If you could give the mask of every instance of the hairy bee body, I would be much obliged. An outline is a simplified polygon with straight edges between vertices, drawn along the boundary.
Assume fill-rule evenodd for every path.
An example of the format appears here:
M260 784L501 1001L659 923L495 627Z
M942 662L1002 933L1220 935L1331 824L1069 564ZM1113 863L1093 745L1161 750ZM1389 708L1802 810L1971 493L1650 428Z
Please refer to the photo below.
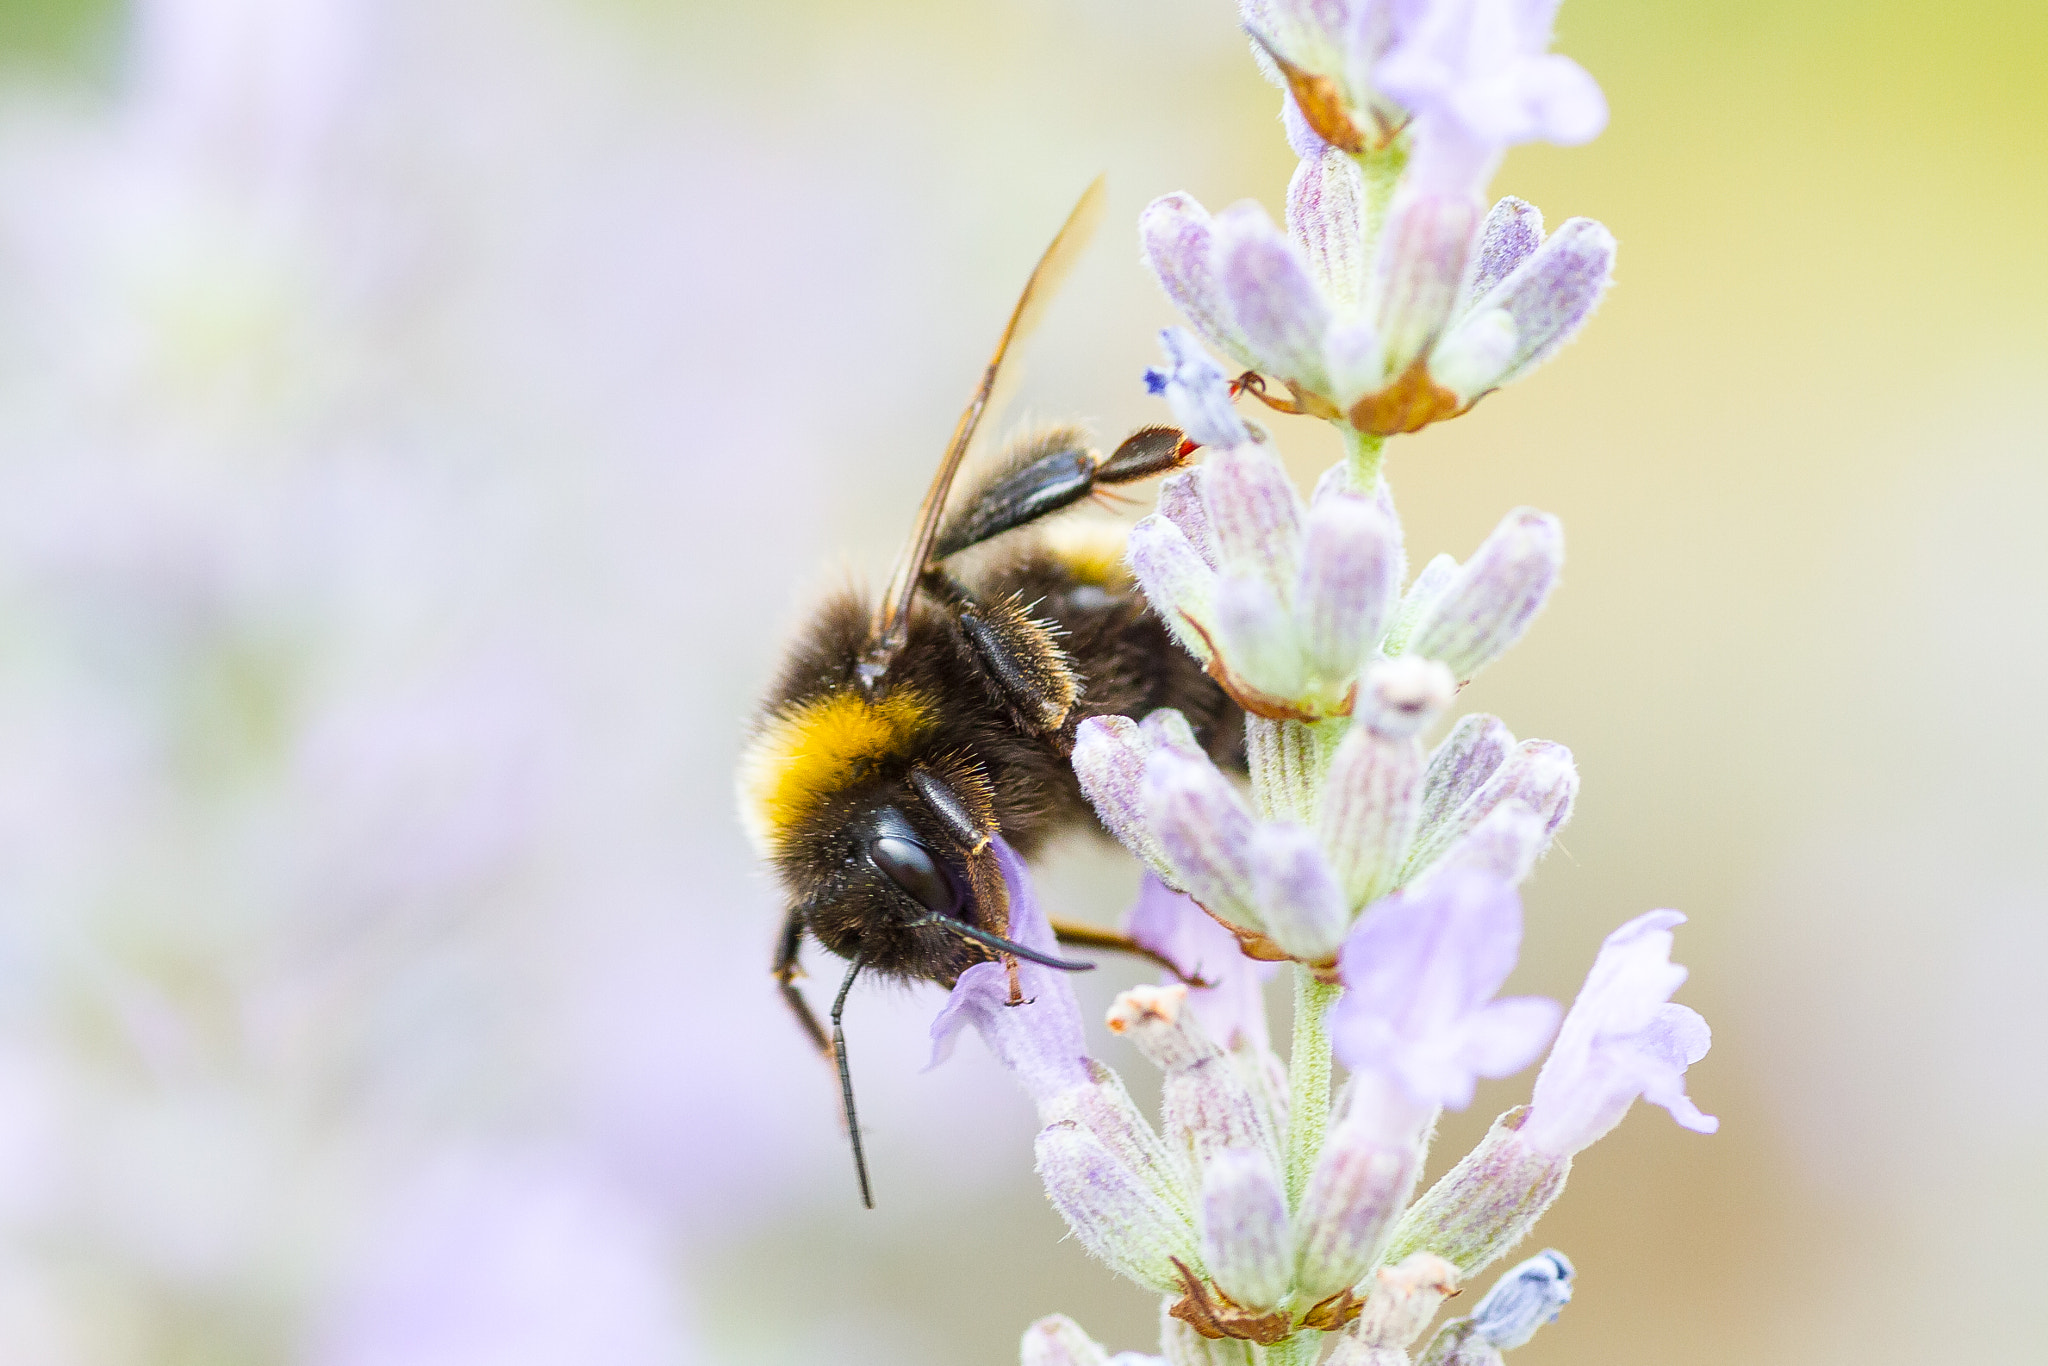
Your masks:
M1085 717L1178 708L1220 761L1241 763L1241 716L1199 664L1180 647L1112 558L1053 546L1026 530L960 582L970 602L1019 604L1058 646L1079 687L1070 714L1052 735L1038 732L991 669L954 604L921 598L910 617L908 641L882 689L868 697L859 679L874 609L864 595L849 591L824 602L795 645L769 698L745 785L750 826L812 936L827 950L884 976L950 983L967 967L994 954L936 924L913 925L914 909L887 878L877 877L866 849L875 809L895 809L928 848L944 849L953 835L919 800L910 777L916 770L936 774L984 809L1003 838L1027 859L1063 828L1096 824L1067 762L1065 737Z

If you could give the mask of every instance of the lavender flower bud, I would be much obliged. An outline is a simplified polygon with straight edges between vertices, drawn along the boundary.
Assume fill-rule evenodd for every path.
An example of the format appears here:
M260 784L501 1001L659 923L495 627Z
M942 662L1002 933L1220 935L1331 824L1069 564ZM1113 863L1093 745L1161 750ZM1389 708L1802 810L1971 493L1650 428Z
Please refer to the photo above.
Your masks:
M1207 910L1248 928L1262 928L1255 907L1249 856L1255 817L1234 786L1207 759L1195 760L1162 747L1148 759L1143 787L1146 816L1170 869L1168 880L1183 889Z
M1170 474L1160 485L1157 501L1157 513L1178 527L1206 565L1213 569L1217 563L1217 552L1201 486L1201 467Z
M1306 663L1292 617L1282 599L1265 577L1232 571L1222 578L1217 592L1213 627L1216 649L1233 674L1261 692L1279 698L1297 697L1305 690L1307 679Z
M1452 813L1420 829L1404 867L1403 878L1425 869L1440 858L1505 801L1516 798L1544 818L1546 835L1551 834L1568 819L1578 786L1578 778L1569 749L1550 741L1530 740L1520 743L1494 773Z
M1218 1151L1256 1146L1277 1153L1277 1135L1268 1129L1244 1080L1191 1014L1182 1009L1189 989L1178 984L1163 987L1139 986L1120 994L1105 1020L1110 1031L1126 1036L1164 1073L1161 1109L1169 1150L1178 1154L1188 1171L1201 1172Z
M1322 362L1322 341L1332 319L1301 250L1277 229L1261 206L1248 202L1231 206L1214 218L1216 274L1237 332L1249 345L1256 367L1322 393L1328 386Z
M1233 320L1214 268L1214 235L1211 217L1191 196L1177 192L1157 199L1140 216L1140 233L1145 256L1161 286L1180 313L1201 332L1205 340L1246 366L1259 364Z
M1471 313L1478 300L1494 288L1544 243L1543 216L1538 208L1512 195L1498 200L1484 219L1457 310L1460 315Z
M1375 265L1378 322L1387 377L1397 376L1435 341L1448 320L1462 284L1480 213L1478 203L1463 195L1407 193L1391 209Z
M1250 856L1254 894L1266 932L1289 954L1314 964L1334 959L1350 920L1350 906L1344 889L1309 831L1292 823L1262 824L1253 834Z
M1212 648L1202 632L1215 630L1217 575L1177 523L1157 513L1141 519L1129 532L1126 542L1126 560L1146 599L1185 649L1206 663Z
M1369 1282L1370 1292L1352 1333L1363 1344L1404 1351L1424 1330L1444 1301L1461 1289L1457 1269L1442 1258L1429 1253L1415 1253L1395 1266L1381 1266Z
M1514 316L1503 308L1490 308L1467 315L1450 328L1431 353L1428 365L1434 381L1453 392L1462 404L1469 404L1499 384L1514 360L1519 338Z
M1469 714L1461 718L1428 758L1418 816L1420 825L1426 830L1444 820L1461 807L1498 769L1515 746L1514 736L1498 718L1484 714Z
M1525 1345L1540 1326L1554 1321L1572 1297L1573 1266L1561 1252L1550 1248L1514 1268L1493 1285L1471 1314L1473 1333L1500 1349L1509 1350Z
M1343 315L1355 312L1363 299L1365 268L1363 231L1366 208L1364 184L1355 160L1331 147L1320 154L1302 159L1290 181L1287 203L1288 231L1305 251L1309 268L1324 297Z
M1215 1285L1241 1307L1274 1309L1289 1292L1292 1245L1286 1205L1271 1155L1263 1148L1233 1148L1216 1153L1207 1165L1202 1186L1202 1250Z
M1140 734L1154 752L1163 750L1193 761L1205 761L1208 756L1183 714L1172 708L1160 708L1149 713L1140 723Z
M1180 1284L1175 1259L1195 1269L1201 1265L1196 1234L1184 1216L1174 1210L1094 1136L1073 1122L1061 1122L1042 1129L1035 1143L1038 1169L1049 1198L1083 1246L1121 1274L1161 1292L1174 1292Z
M1418 1144L1386 1144L1376 1123L1350 1119L1331 1132L1300 1202L1295 1274L1300 1300L1313 1304L1357 1283L1371 1269L1389 1228L1412 1194L1420 1163Z
M1407 652L1409 641L1425 614L1431 612L1458 574L1458 562L1450 555L1438 555L1430 560L1403 595L1380 648L1387 656L1396 656Z
M1563 559L1562 532L1556 517L1523 507L1510 513L1481 546L1417 627L1406 652L1443 661L1460 680L1469 680L1519 639L1553 588Z
M1108 1366L1109 1358L1103 1348L1096 1343L1069 1317L1058 1313L1038 1320L1024 1332L1020 1345L1020 1366Z
M1318 676L1335 684L1354 678L1381 635L1393 608L1399 542L1383 513L1368 499L1355 494L1342 493L1319 497L1309 510L1294 601L1301 641Z
M1149 824L1144 803L1144 777L1147 758L1154 747L1136 723L1122 716L1108 715L1088 718L1078 726L1071 762L1082 791L1104 826L1124 847L1163 875L1170 875L1170 863Z
M1514 319L1517 341L1510 367L1498 382L1504 384L1521 378L1549 359L1576 334L1593 312L1610 283L1617 245L1610 231L1593 219L1575 218L1567 221L1532 255L1473 305L1475 313L1497 308L1508 312Z
M1510 884L1520 885L1550 844L1552 832L1543 816L1520 798L1506 799L1466 834L1454 842L1439 860L1407 879L1409 887L1421 887L1431 879L1456 870L1480 872Z
M1297 579L1305 509L1297 489L1276 456L1262 445L1221 452L1204 466L1203 495L1216 542L1219 565L1226 575L1233 572L1263 577L1283 604Z
M1384 1260L1398 1261L1418 1252L1431 1252L1451 1262L1468 1278L1520 1241L1562 1191L1571 1168L1571 1158L1543 1152L1530 1146L1518 1131L1530 1111L1520 1107L1500 1117L1480 1144L1411 1206L1395 1228Z
M1448 698L1448 676L1440 667L1409 659L1378 664L1367 676L1354 722L1331 758L1318 817L1317 833L1342 884L1347 907L1359 908L1392 887L1415 832L1424 755L1414 733Z
M1148 390L1166 396L1184 433L1202 444L1224 450L1251 441L1250 431L1231 405L1228 378L1186 330L1170 326L1159 333L1168 364L1165 368L1146 371Z
M1360 723L1386 739L1411 738L1428 725L1455 697L1456 684L1449 670L1438 661L1415 658L1402 658L1383 662L1372 669L1357 711Z
M1108 1067L1090 1058L1088 1063L1092 1083L1065 1092L1039 1109L1044 1124L1072 1123L1093 1137L1163 1204L1192 1224L1194 1212L1193 1190L1184 1167L1132 1100L1120 1077Z

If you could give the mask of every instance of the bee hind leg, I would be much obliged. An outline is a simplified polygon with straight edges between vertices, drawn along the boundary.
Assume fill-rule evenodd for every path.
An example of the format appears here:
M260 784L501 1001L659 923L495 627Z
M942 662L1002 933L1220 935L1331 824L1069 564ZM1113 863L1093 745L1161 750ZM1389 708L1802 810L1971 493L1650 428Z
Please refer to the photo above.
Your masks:
M1088 448L1085 434L1074 428L1057 429L1012 446L974 489L961 499L958 509L941 527L931 554L933 563L1080 502L1110 486L1139 481L1180 467L1191 449L1179 429L1155 425L1134 432L1106 457Z

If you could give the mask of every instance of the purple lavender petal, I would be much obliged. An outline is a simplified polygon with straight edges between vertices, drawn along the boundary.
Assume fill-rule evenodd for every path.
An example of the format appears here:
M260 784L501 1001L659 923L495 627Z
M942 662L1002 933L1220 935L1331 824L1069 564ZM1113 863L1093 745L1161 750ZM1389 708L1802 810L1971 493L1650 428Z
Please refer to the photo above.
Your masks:
M1208 343L1248 367L1258 364L1233 321L1214 266L1214 235L1211 217L1193 197L1177 192L1155 200L1141 213L1140 232L1144 255L1155 276L1172 303Z
M1304 251L1311 272L1329 306L1341 316L1357 310L1363 297L1366 265L1362 232L1365 210L1365 187L1356 163L1349 155L1328 148L1321 155L1301 161L1289 184L1286 213L1289 233Z
M1668 1002L1687 972L1669 960L1675 926L1685 920L1677 911L1659 910L1634 918L1608 936L1559 1033L1557 1042L1537 1079L1522 1137L1534 1149L1567 1158L1613 1130L1639 1095L1665 1107L1682 1126L1704 1134L1717 1131L1719 1121L1698 1111L1684 1090L1684 1069L1707 1054L1712 1033L1697 1012Z
M1475 873L1446 876L1422 891L1395 893L1365 915L1347 939L1340 962L1347 990L1329 1016L1335 1054L1356 1072L1372 1072L1393 1081L1415 1103L1462 1108L1471 1101L1476 1078L1507 1076L1535 1059L1556 1024L1555 1007L1535 999L1490 1000L1514 966L1521 938L1521 901L1511 886Z
M1196 1236L1184 1217L1134 1169L1087 1130L1072 1122L1050 1124L1038 1134L1035 1144L1038 1170L1049 1198L1083 1246L1115 1270L1157 1291L1179 1293L1175 1259L1193 1268L1201 1265Z
M1251 440L1249 429L1233 408L1228 378L1184 328L1167 327L1158 334L1168 363L1164 370L1147 370L1146 379L1153 392L1165 394L1184 433L1199 443L1222 450Z
M1182 977L1212 984L1190 990L1189 1003L1210 1034L1228 1051L1236 1052L1247 1047L1262 1051L1270 1047L1263 986L1279 966L1244 956L1238 939L1187 896L1170 888L1149 872L1142 880L1138 899L1128 918L1126 931L1133 940L1174 964Z
M927 1070L946 1060L962 1027L972 1024L1004 1067L1012 1072L1034 1100L1042 1104L1071 1089L1091 1084L1095 1079L1085 1047L1081 1013L1065 973L1022 959L1017 965L1025 1003L1012 1006L1006 968L998 962L979 963L963 972L930 1030L934 1048ZM1038 902L1024 863L999 836L992 843L1010 896L1008 936L1029 948L1056 954L1056 939Z
M1224 209L1214 220L1217 279L1238 333L1251 349L1255 368L1321 393L1328 384L1320 347L1332 317L1301 250L1273 225L1265 210L1253 202Z
M1473 304L1475 311L1500 307L1515 319L1517 340L1514 355L1498 384L1510 383L1541 365L1566 344L1588 320L1611 282L1617 245L1611 233L1597 221L1578 217L1564 223L1536 252Z
M1440 122L1474 143L1498 149L1538 139L1572 146L1591 139L1605 126L1605 100L1589 75L1568 58L1547 53L1554 4L1503 6L1472 0L1452 0L1428 6L1398 33L1391 47L1372 69L1379 86L1418 114L1418 121Z

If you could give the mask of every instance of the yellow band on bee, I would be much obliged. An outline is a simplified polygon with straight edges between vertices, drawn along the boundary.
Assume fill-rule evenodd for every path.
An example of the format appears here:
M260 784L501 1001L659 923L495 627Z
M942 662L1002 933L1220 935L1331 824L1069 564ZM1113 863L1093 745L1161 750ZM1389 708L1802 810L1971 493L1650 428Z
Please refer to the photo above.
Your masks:
M905 752L936 723L936 714L928 699L914 690L900 690L875 700L849 692L829 695L791 709L771 719L742 756L739 774L740 816L751 840L764 857L772 854L779 839L821 801L868 776L877 762Z

